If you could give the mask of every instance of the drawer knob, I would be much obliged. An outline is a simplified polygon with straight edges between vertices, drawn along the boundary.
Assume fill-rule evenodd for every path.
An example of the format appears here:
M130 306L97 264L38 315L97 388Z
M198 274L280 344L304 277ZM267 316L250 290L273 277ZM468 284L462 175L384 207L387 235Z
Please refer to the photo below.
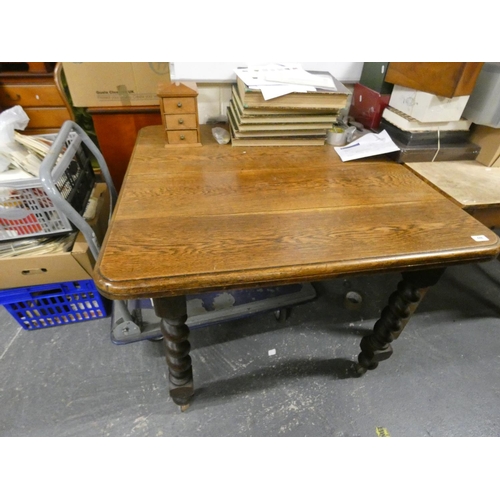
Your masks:
M185 136L184 135L180 135L180 139L183 140L185 139Z
M5 93L6 97L12 101L17 101L21 100L21 96L18 94L14 94L14 96L10 95L11 94Z
M178 108L181 108L182 106L182 102L178 102L177 105Z
M183 122L185 121L181 118L182 119L178 119L178 123L181 124L185 123Z

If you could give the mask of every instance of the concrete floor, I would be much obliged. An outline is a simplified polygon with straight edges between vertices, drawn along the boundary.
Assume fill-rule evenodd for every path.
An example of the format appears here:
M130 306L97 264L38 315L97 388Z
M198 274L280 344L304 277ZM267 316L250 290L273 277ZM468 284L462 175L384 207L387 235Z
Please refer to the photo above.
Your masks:
M392 436L500 436L500 265L499 261L450 268L429 293L399 339L393 343L394 356L360 378L351 377L351 369L358 354L361 337L369 332L399 280L398 273L316 283L317 300L296 306L286 323L278 323L271 312L195 330L191 333L192 355L196 395L188 411L184 413L169 399L163 343L146 341L119 346L110 343L110 318L35 331L24 331L2 306L0 312L0 436L311 436L326 437L351 436L372 437L384 432ZM364 299L358 308L345 307L345 293L356 290Z

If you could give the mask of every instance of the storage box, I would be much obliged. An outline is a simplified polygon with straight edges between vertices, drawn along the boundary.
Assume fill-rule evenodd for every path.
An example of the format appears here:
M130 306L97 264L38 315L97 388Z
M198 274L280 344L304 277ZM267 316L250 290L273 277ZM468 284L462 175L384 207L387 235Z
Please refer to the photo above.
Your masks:
M471 128L471 140L480 146L481 150L475 161L477 161L486 166L493 167L500 167L500 129L474 124Z
M0 303L25 330L33 330L103 318L109 315L111 308L111 301L101 296L97 290L92 280L66 282L0 291Z
M471 94L479 74L483 66L483 62L390 62L385 79L393 84L441 96L451 98L459 96L467 96Z
M470 120L463 119L443 122L422 122L388 105L383 111L382 118L388 121L402 130L415 132L430 131L469 131L472 124Z
M364 62L359 83L381 94L390 94L393 89L393 84L385 81L385 78L389 64L388 62Z
M415 131L406 131L401 129L388 121L382 116L380 127L387 131L391 138L397 140L406 145L431 145L435 146L439 143L443 145L465 143L469 141L470 137L470 130L437 130Z
M97 239L99 243L102 243L107 230L110 213L110 194L105 182L98 182L95 186L91 194L91 202L93 205L94 210L90 212L87 218L88 223L94 231Z
M476 84L464 111L463 116L479 125L483 125L495 128L500 128L500 62L486 62L484 65L477 79Z
M56 252L34 256L19 256L0 259L0 274L2 278L0 282L0 289L8 289L74 280L87 280L91 278L93 268L95 263L89 248L82 234L78 233L71 252Z
M0 289L8 289L53 283L71 281L87 280L92 278L92 273L95 262L88 245L82 233L78 233L71 252L56 252L33 256L20 256L0 259L0 274L2 278L0 282ZM97 204L96 215L93 219L88 221L96 233L98 240L103 239L109 215L109 194L104 183L97 184L92 197L97 197Z
M395 85L390 98L389 105L422 122L440 122L460 120L462 114L469 99L469 96L462 96L450 98L439 96L409 88Z
M362 84L356 83L354 87L349 115L369 129L377 129L379 126L382 114L389 102L390 98L390 94L381 94L376 91L369 88Z
M74 62L64 62L63 67L74 107L95 107L104 106L109 107L152 105L158 105L157 88L160 82L170 82L170 70L168 62L86 62L82 63Z
M399 151L388 153L387 156L391 159L399 163L418 162L462 161L470 161L476 159L480 150L478 145L470 142L449 144L440 144L440 146L422 145L408 145L401 143L393 138L394 143L399 147Z

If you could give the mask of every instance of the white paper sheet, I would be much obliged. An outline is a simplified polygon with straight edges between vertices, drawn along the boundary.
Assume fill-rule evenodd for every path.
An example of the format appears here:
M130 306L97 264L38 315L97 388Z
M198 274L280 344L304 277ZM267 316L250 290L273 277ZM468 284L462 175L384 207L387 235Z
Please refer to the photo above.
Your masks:
M236 75L248 86L256 86L277 85L277 82L272 82L267 79L267 75L270 73L286 69L290 70L299 69L301 65L285 64L267 64L265 65L250 65L245 68L236 68L235 71Z
M384 130L378 134L374 133L368 133L344 146L334 148L339 155L342 161L348 161L397 151L401 150L392 140L386 130Z
M314 92L316 88L303 85L279 85L266 85L260 87L264 100L269 100L284 95L289 94L293 92L300 92L304 93L309 91Z
M250 88L259 89L262 93L264 100L268 100L295 92L312 92L316 91L316 87L312 85L294 83L280 81L280 76L285 74L292 75L299 75L295 78L308 74L312 79L316 77L305 72L300 65L287 63L288 64L278 64L256 65L245 68L236 68L234 73ZM282 81L284 76L281 76Z
M337 89L333 79L332 75L324 74L321 75L308 72L299 67L290 68L284 67L283 68L269 72L264 77L270 82L277 82L285 84L302 85L312 86L314 89L318 88L336 91Z

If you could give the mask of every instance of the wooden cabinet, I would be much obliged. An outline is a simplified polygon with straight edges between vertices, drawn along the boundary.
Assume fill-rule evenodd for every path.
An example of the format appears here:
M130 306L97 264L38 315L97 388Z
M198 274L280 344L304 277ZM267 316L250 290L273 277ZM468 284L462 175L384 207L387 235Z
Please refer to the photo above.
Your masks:
M75 120L72 108L63 89L61 79L62 63L0 63L0 110L5 110L19 104L26 113L30 120L24 133L33 134L57 133L65 120Z
M103 155L116 188L119 192L133 151L139 129L152 125L161 125L162 121L159 104L155 106L98 107L89 107L88 111L92 118L100 150Z
M171 146L201 146L197 102L197 92L195 84L186 85L175 81L175 83L170 83L160 84L158 88L158 95L160 99L160 105L162 120L165 130L166 147Z
M445 97L451 98L461 96L467 96L471 94L473 90L478 76L484 63L476 62L390 62L384 81L394 84Z

